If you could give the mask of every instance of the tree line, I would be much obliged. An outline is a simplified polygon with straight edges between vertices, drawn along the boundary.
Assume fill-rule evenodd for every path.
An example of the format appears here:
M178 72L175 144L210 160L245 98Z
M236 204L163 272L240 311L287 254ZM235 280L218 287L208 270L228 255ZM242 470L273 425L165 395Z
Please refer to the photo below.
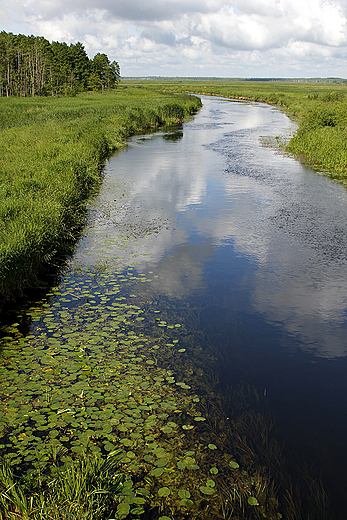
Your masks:
M0 35L0 96L39 96L74 95L79 92L90 90L94 91L114 88L120 79L120 71L119 64L115 61L111 62L105 53L97 53L93 59L89 59L82 43L78 42L70 45L56 41L50 42L43 37L37 36L15 35L1 30Z

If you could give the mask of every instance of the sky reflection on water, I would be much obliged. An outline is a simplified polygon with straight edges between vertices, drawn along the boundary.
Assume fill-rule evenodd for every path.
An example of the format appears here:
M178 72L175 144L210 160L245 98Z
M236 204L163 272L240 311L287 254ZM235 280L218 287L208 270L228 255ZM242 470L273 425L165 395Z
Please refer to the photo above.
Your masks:
M128 147L109 161L100 194L91 206L91 224L73 260L89 266L102 261L129 264L136 261L138 270L155 269L162 275L152 286L153 293L166 294L179 298L203 298L207 305L216 290L220 298L221 312L238 298L240 307L248 306L247 313L258 315L268 323L281 328L284 344L298 347L318 357L336 358L347 354L347 344L345 332L347 297L346 255L347 247L347 196L344 188L314 173L278 149L262 146L263 137L289 136L296 127L279 110L260 104L248 104L205 98L203 110L192 121L177 129L162 133L133 138ZM248 285L241 295L234 275L241 258L248 280ZM218 270L222 270L225 283L220 287ZM120 236L129 240L119 248Z

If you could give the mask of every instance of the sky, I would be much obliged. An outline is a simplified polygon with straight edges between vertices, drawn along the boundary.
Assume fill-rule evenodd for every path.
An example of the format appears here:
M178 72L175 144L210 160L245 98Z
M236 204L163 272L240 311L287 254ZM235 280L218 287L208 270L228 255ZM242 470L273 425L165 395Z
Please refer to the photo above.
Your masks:
M98 52L106 53L111 60L116 60L120 65L122 76L219 77L306 77L347 77L347 0L99 0L0 0L0 31L42 36L49 40L71 43L82 42L90 59Z

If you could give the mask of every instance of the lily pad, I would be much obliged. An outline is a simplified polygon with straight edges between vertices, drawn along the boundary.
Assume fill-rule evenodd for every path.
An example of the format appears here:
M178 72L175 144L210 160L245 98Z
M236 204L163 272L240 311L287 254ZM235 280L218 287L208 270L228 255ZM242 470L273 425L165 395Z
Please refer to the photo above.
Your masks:
M189 499L191 496L190 492L184 489L180 489L178 492L178 496L183 499Z
M171 491L168 487L163 487L158 490L158 495L161 497L166 497L170 495Z
M130 506L128 503L122 502L117 506L117 514L122 518L124 518L129 514L130 510Z
M133 446L133 441L129 439L125 438L126 439L121 439L121 441L120 441L123 445L128 447Z
M160 467L153 469L150 473L150 475L157 477L159 477L164 473L164 469Z
M154 463L158 468L162 468L166 466L168 463L168 459L166 458L161 458L154 462Z
M215 491L212 487L206 486L200 486L199 488L202 493L206 495L211 495L215 493Z
M185 507L191 507L195 504L194 503L191 499L182 499L180 502L181 505Z

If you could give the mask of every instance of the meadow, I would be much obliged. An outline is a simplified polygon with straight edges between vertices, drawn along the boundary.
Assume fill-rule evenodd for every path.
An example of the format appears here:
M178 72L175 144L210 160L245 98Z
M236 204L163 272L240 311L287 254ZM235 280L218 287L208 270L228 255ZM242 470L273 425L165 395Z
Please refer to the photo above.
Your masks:
M201 100L188 96L126 87L103 93L86 93L73 97L23 97L0 98L0 295L3 300L14 298L23 292L24 288L35 285L43 268L58 263L61 256L71 250L84 221L86 200L101 183L104 161L112 152L124 145L126 137L170 124L176 124L199 109Z

